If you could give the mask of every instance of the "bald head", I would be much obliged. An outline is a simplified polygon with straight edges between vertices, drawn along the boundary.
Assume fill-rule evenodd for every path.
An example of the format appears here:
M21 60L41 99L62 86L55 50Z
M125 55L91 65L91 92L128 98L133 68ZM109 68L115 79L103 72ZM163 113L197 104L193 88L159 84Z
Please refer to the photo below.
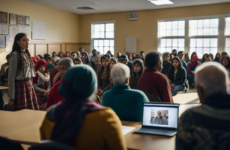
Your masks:
M196 87L198 91L198 94L202 103L207 97L217 94L223 93L227 93L229 89L229 79L227 70L219 63L215 62L206 62L196 68L195 73L195 79Z

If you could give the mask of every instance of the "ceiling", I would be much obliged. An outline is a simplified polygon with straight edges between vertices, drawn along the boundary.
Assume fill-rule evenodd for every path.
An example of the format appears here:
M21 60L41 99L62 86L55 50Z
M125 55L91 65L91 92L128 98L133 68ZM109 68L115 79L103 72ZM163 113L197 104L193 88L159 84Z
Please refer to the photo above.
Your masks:
M147 0L23 0L25 1L33 3L50 7L69 12L81 15L82 14L89 14L104 13L115 12L130 11L145 10L154 9L169 8L187 6L201 5L210 4L221 3L230 2L230 0L170 0L175 4L171 5L158 5L158 6L151 3ZM84 7L86 6L94 8L94 10L79 10L75 8L79 7Z

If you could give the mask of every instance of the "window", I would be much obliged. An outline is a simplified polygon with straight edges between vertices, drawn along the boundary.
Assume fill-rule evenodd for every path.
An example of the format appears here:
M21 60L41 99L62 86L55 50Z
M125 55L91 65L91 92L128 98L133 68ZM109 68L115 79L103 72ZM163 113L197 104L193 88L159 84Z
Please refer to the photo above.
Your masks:
M95 49L101 53L99 54L106 54L109 49L113 55L114 53L114 23L110 22L107 23L95 23L91 24L91 35L92 49Z
M230 17L227 17L226 20L226 24L225 35L229 35L230 37Z
M217 52L217 42L218 42L217 38L191 38L190 41L190 52L193 53L191 52L196 52L199 58L201 58L204 56L202 55L206 53L210 54L208 53L216 54Z
M230 38L226 38L226 46L225 50L229 55L230 53Z
M192 36L196 36L213 35L218 35L218 29L219 23L219 19L215 19L217 18L213 19L207 19L191 20L189 22L189 35Z
M230 17L228 17L224 20L226 21L225 36L226 36L225 39L225 50L229 55L230 53Z
M159 39L159 48L161 53L168 52L170 52L171 53L173 49L177 49L179 51L184 51L184 45L185 39L184 41L185 31L185 21L181 20L176 20L174 21L165 21L159 22L159 33L158 31Z

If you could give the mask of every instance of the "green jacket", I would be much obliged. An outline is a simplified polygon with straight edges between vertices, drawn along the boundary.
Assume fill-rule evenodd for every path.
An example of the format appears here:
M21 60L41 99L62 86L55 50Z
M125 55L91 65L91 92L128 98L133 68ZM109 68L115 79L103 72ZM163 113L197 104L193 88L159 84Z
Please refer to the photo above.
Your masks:
M107 107L111 107L116 113L120 119L120 120L127 121L142 122L143 108L143 102L149 102L149 101L146 95L141 91L131 89L128 85L116 85L118 86L113 86L110 90L104 93L102 101L102 105Z

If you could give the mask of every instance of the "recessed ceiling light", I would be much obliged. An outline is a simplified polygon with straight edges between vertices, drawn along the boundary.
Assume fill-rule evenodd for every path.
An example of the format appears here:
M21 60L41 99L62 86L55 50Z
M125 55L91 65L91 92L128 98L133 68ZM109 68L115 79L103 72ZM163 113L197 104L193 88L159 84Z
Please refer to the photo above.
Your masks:
M162 5L173 4L173 2L169 0L147 0L156 5Z

